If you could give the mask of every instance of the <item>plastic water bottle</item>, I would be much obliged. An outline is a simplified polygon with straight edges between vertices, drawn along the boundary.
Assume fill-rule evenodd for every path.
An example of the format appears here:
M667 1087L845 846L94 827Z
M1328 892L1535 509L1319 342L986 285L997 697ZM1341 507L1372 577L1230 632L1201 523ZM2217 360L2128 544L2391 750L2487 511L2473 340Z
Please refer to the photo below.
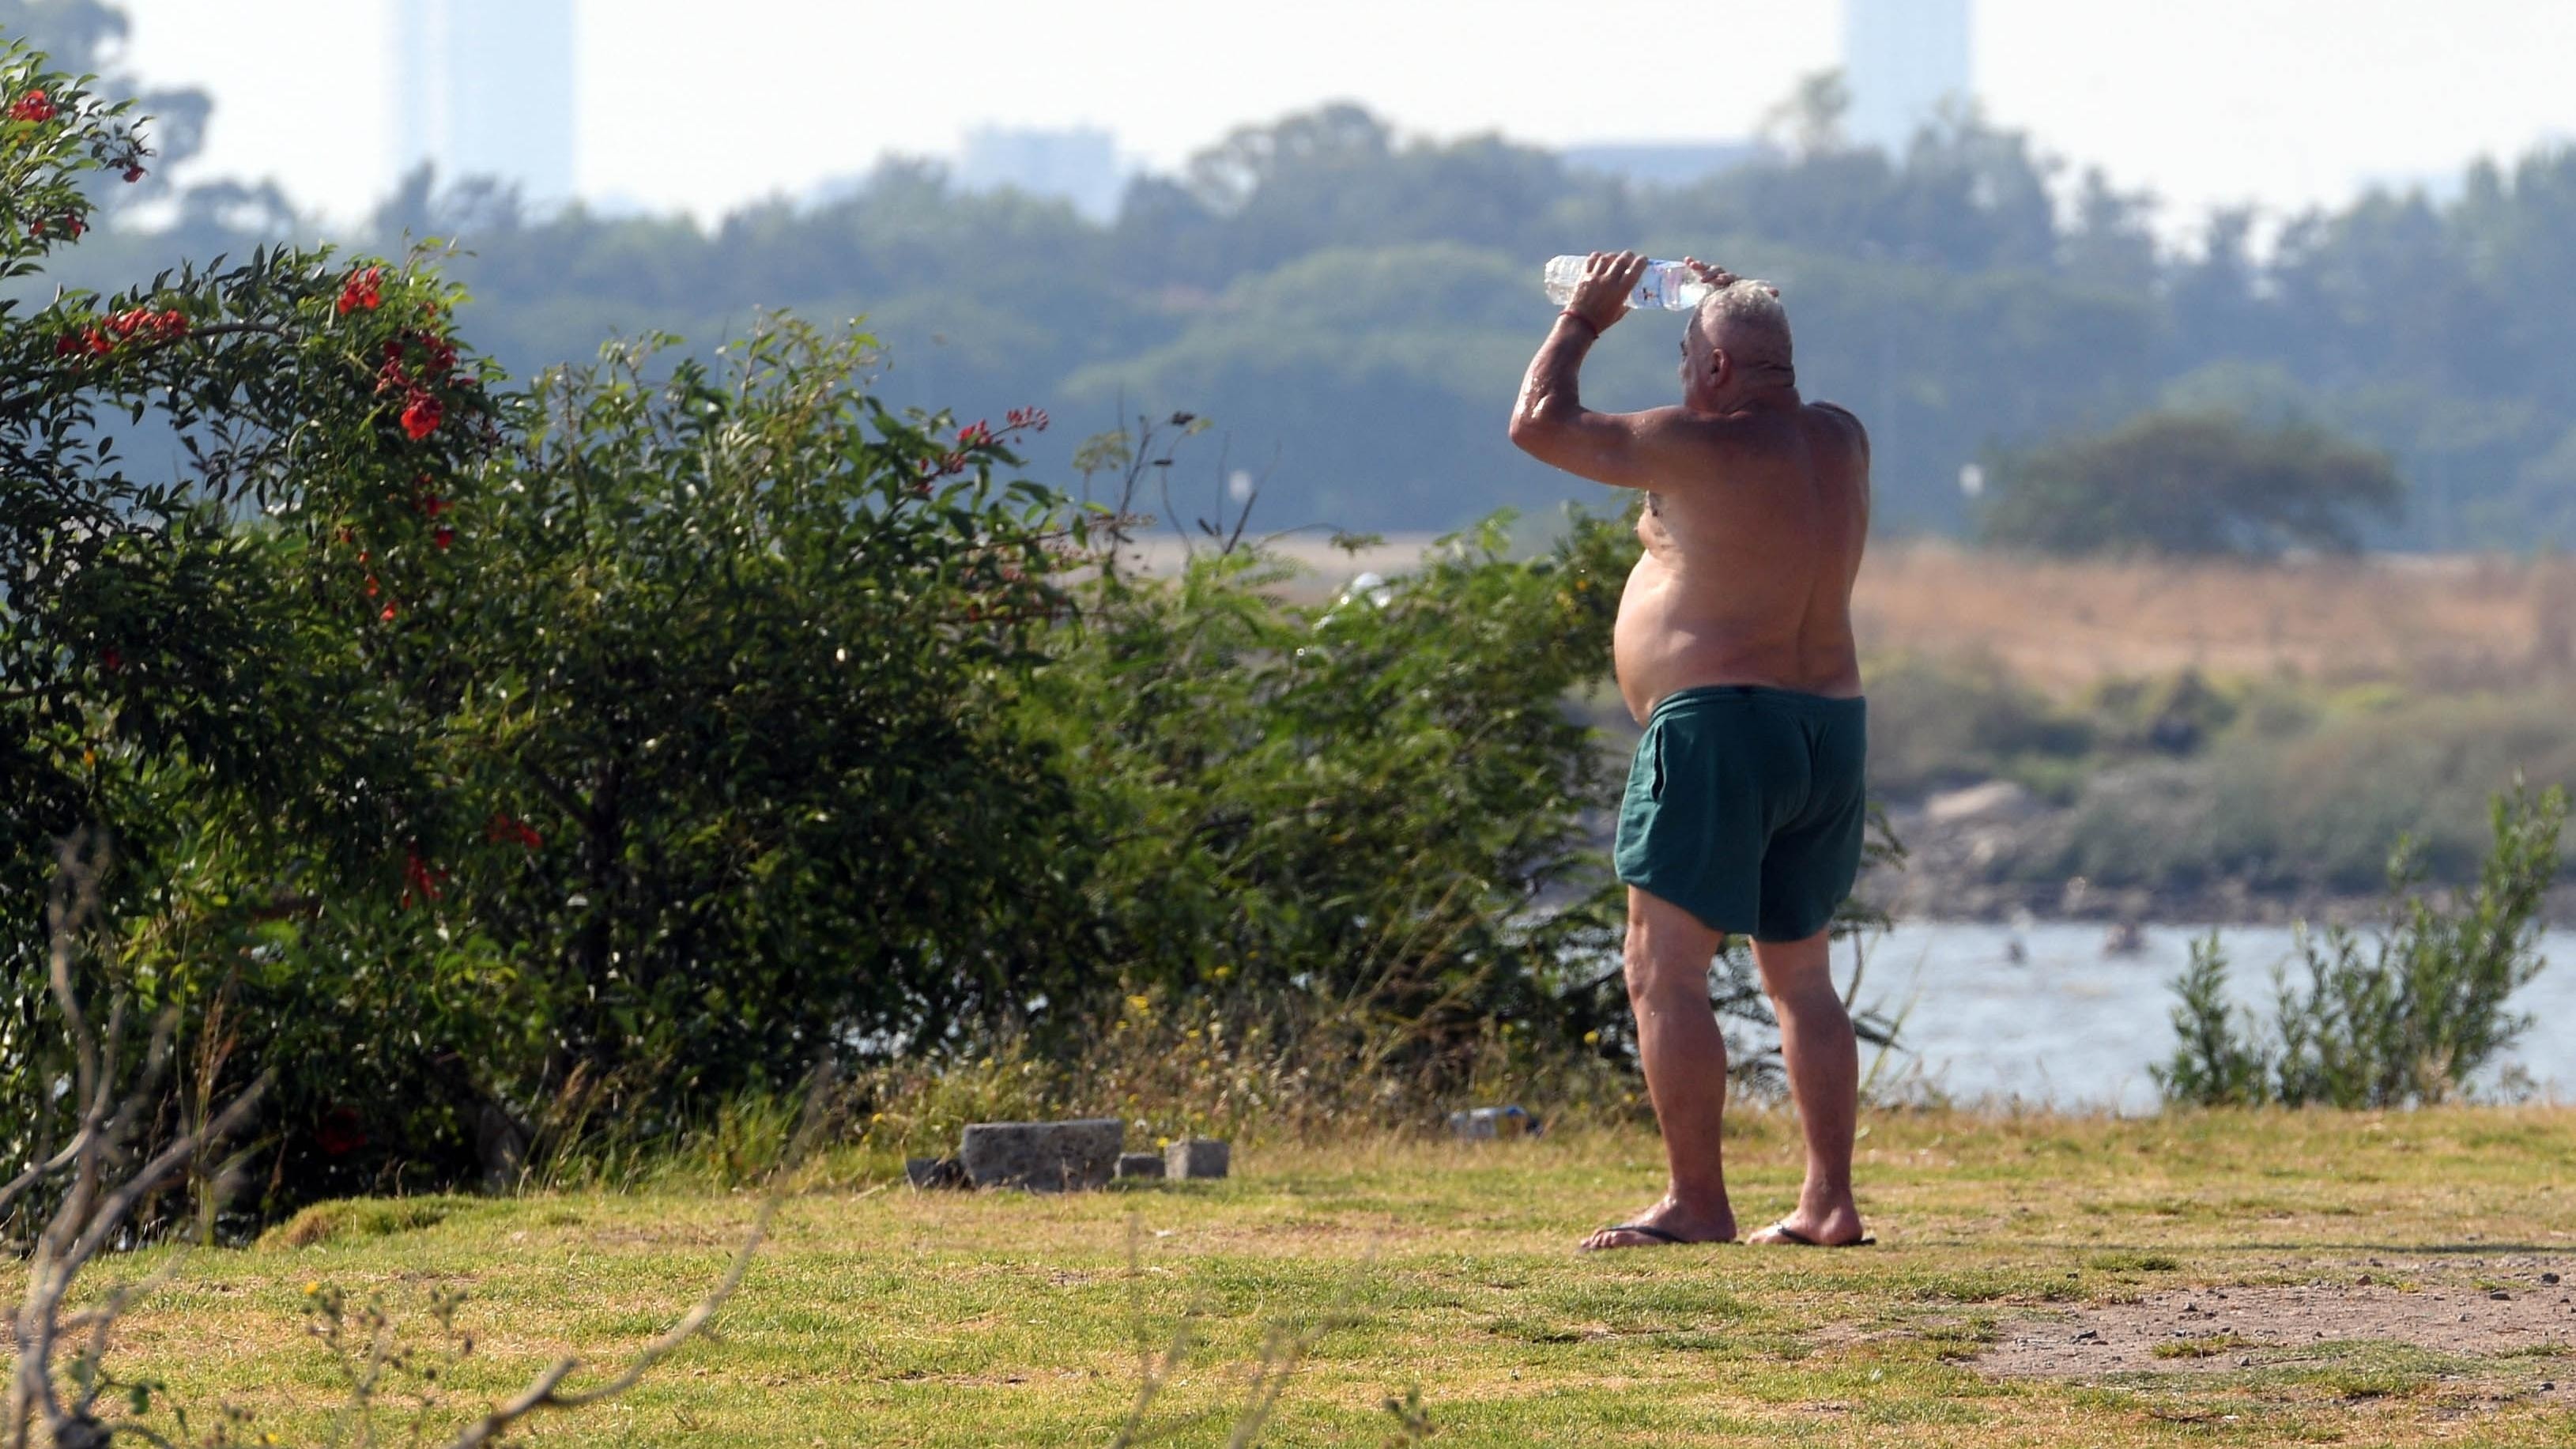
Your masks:
M1642 309L1685 310L1694 307L1713 290L1680 261L1650 260L1642 278L1630 297L1630 306ZM1586 256L1556 256L1546 263L1542 279L1549 302L1561 308L1569 303L1587 264Z

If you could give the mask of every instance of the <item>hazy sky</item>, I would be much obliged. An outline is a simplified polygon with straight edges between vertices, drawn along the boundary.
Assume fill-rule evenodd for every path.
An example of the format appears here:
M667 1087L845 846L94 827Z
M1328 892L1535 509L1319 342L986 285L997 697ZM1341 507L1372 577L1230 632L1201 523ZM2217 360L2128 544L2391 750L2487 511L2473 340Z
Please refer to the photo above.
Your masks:
M1802 74L1837 63L1840 0L1765 5L1637 0L900 0L579 0L582 192L713 214L732 203L863 169L882 152L949 153L969 124L1104 125L1149 162L1168 165L1238 124L1334 98L1358 99L1412 132L1496 131L1536 143L1719 138L1747 134ZM1974 0L1977 84L1991 117L2033 132L2044 148L2166 198L2171 225L2221 203L2252 201L2279 213L2347 198L2366 181L2438 177L2478 154L2511 156L2541 140L2576 135L2576 0ZM218 103L202 173L274 176L302 202L343 218L359 214L385 187L385 0L123 0L135 23L133 62L153 82L203 84Z

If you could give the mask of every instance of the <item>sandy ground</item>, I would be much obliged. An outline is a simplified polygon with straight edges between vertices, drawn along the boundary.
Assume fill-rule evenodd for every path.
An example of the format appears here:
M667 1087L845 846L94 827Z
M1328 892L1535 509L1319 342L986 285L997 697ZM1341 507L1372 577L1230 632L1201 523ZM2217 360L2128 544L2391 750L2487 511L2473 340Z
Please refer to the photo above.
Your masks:
M2428 1262L2424 1258L2370 1257L2355 1261L2351 1278L2283 1286L2198 1287L2158 1292L2014 1324L1979 1362L1996 1375L2079 1377L2281 1366L2311 1360L2323 1343L2385 1342L2455 1355L2551 1354L2576 1346L2576 1256L2497 1255ZM2544 1360L2540 1370L2567 1391L2569 1407L2576 1408L2576 1361L2555 1367Z

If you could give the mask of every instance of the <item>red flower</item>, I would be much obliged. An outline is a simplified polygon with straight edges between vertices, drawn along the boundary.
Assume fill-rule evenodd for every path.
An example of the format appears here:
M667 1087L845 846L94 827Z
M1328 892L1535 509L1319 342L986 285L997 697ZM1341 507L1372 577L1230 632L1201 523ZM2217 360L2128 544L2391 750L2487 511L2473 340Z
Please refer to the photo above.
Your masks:
M82 342L76 334L66 333L56 339L55 352L56 357L69 356L82 350Z
M1011 409L1006 416L1007 425L1013 429L1029 429L1042 432L1049 426L1050 420L1045 410L1033 407Z
M338 313L342 315L361 308L371 310L381 305L382 268L371 267L353 272L345 284L336 304Z
M387 602L379 613L380 621L389 623L394 621L398 615L397 606L391 602Z
M543 838L533 827L502 812L495 812L487 825L487 840L494 842L514 841L531 850L542 848Z
M453 505L434 494L429 494L424 496L419 506L424 516L434 520Z
M59 110L44 89L36 88L30 90L9 108L8 118L15 121L42 123L54 119Z
M113 350L113 341L103 329L93 326L84 332L84 342L89 352L95 355L104 355Z
M455 369L458 352L452 341L433 333L422 337L421 342L425 355L424 374L433 379L443 379Z
M455 537L455 530L451 527L440 527L433 533L433 542L436 547L443 551L451 547Z
M443 419L443 408L438 399L426 391L414 390L400 418L401 424L408 437L415 441L423 440L438 429Z
M416 845L407 846L404 868L404 877L410 889L404 892L406 907L415 893L424 900L433 901L440 899L442 894L439 883L447 874L428 863Z
M112 645L103 650L101 662L105 670L110 673L120 672L122 667L122 653Z
M123 173L123 180L128 184L137 183L145 177L147 171L137 162L129 162L126 166Z
M381 592L379 582L374 576L370 575L365 579L364 590L365 596L369 598L376 598ZM360 559L364 562L364 554Z
M83 218L75 213L65 213L61 219L62 225L68 237L75 240L85 233L87 227Z
M980 420L960 429L959 440L961 446L970 448L989 444L992 438L990 426L986 421Z

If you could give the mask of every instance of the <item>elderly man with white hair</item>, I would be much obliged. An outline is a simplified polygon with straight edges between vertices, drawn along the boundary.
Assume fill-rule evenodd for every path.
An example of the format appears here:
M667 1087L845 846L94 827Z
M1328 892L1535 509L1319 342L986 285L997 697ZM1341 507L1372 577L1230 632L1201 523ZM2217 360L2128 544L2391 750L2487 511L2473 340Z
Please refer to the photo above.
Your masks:
M1599 483L1644 491L1640 559L1625 586L1614 636L1615 671L1629 711L1645 726L1620 812L1615 860L1630 897L1624 968L1648 1090L1666 1142L1668 1192L1632 1219L1589 1236L1587 1250L1735 1240L1737 1227L1721 1166L1727 1052L1706 988L1710 966L1729 933L1745 935L1782 1029L1783 1054L1806 1143L1806 1176L1796 1207L1749 1242L1817 1246L1868 1243L1850 1184L1858 1069L1853 1027L1829 976L1827 926L1857 875L1865 826L1866 720L1849 606L1870 517L1869 440L1853 413L1799 397L1787 316L1775 288L1689 260L1711 292L1692 313L1681 342L1681 404L1630 414L1590 412L1578 398L1578 370L1592 342L1623 317L1647 260L1628 252L1590 255L1581 281L1531 365L1509 423L1512 442L1540 460Z

